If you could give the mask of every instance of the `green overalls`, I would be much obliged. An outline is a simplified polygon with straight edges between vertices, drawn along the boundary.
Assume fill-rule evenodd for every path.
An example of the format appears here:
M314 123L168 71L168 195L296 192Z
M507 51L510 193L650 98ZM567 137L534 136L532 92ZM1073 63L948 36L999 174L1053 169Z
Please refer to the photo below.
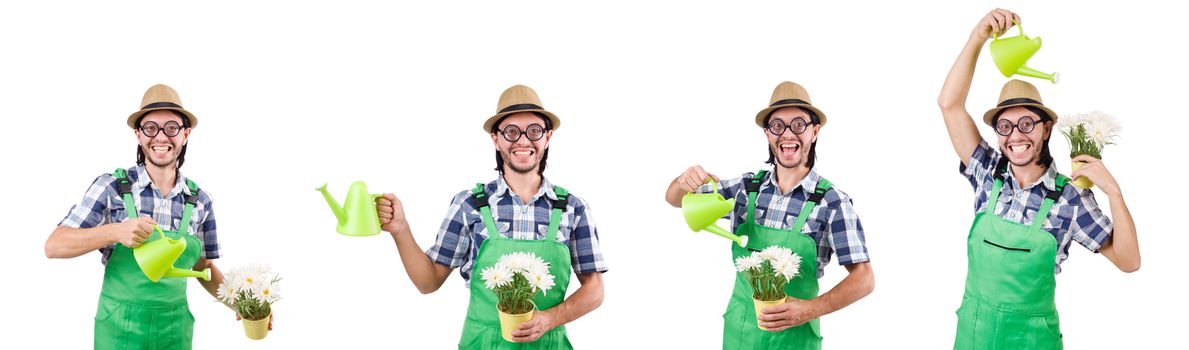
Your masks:
M482 216L488 236L480 245L472 271L477 272L495 264L501 256L515 252L532 252L548 263L550 272L555 278L555 287L543 295L535 295L534 302L538 311L551 308L563 302L572 271L569 247L557 238L559 222L568 202L568 192L561 187L553 186L558 199L553 203L549 226L544 240L525 240L506 238L501 235L492 216L484 184L478 184L472 191L472 197ZM488 289L476 273L472 273L469 283L470 298L459 349L572 349L563 325L544 333L537 341L525 343L510 342L502 338L497 306L498 299L492 290Z
M809 236L801 233L801 229L805 224L810 214L831 187L831 183L823 178L818 181L815 191L808 197L793 226L786 230L771 228L757 223L755 219L755 209L759 188L767 171L762 169L745 182L748 199L746 221L738 226L735 233L741 236L749 236L746 250L732 243L732 261L737 258L774 245L788 248L801 257L799 272L785 287L785 293L789 296L808 301L818 296L819 289L817 277L817 243ZM723 349L821 349L821 341L819 319L813 319L801 325L778 332L771 332L759 329L752 299L753 290L742 273L737 273L735 284L724 318Z
M1059 198L1069 178L1058 174L1054 191L1048 193L1030 226L1019 224L996 216L995 210L1003 183L997 175L985 209L976 215L968 239L968 272L962 304L957 311L958 325L954 349L1063 349L1054 297L1056 282L1054 268L1057 246L1056 238L1041 228L1054 202Z
M103 283L94 325L94 349L191 349L194 319L189 310L186 297L187 278L164 278L155 283L148 279L137 264L131 249L120 244L116 244L106 264ZM176 231L162 231L173 239L183 237L187 243L186 249L174 263L174 267L188 269L192 268L199 260L202 243L189 232L191 214L198 198L198 186L186 179L190 194L184 194L186 202L180 224ZM131 191L131 184L123 168L113 172L129 219L135 219L138 215ZM160 239L156 234L148 240ZM159 223L160 226L167 226L173 223Z

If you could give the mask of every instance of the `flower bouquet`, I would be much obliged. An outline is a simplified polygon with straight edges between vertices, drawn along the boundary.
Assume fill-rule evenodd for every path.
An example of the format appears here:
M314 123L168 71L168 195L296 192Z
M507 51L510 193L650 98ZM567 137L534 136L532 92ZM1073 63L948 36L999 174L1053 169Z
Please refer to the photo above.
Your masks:
M498 299L497 310L498 308L502 336L505 340L512 341L512 332L518 329L521 323L531 320L536 307L532 300L539 291L544 296L555 284L554 277L549 271L549 263L532 253L520 252L515 252L501 256L495 265L484 268L481 272L481 278L484 282L486 287L494 292Z
M256 340L262 339L268 334L268 325L270 320L272 304L280 299L278 284L280 279L267 265L253 264L248 266L230 270L224 276L224 281L219 286L217 292L219 300L232 306L242 320L245 332L248 338Z
M753 299L758 326L761 310L767 307L783 304L787 296L783 290L789 281L798 275L801 261L801 257L794 253L790 249L778 246L771 246L761 251L755 252L749 255L738 257L735 262L738 271L743 273L753 290ZM764 327L759 326L763 330L768 330Z
M1070 157L1074 158L1080 155L1087 155L1101 160L1101 150L1107 145L1115 144L1115 139L1118 135L1121 127L1115 118L1102 112L1094 111L1094 112L1063 117L1059 119L1056 126L1068 140L1070 145ZM1087 178L1083 176L1075 180L1073 184L1083 189L1092 187L1093 183ZM1076 171L1085 163L1074 161L1072 165L1072 171Z

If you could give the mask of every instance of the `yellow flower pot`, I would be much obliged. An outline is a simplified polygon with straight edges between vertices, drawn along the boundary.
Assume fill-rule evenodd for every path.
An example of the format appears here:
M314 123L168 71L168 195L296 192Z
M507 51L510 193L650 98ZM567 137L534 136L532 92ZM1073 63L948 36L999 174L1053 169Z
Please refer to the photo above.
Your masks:
M768 329L758 325L761 322L759 318L762 314L762 310L765 308L780 305L785 303L785 299L781 299L770 301L759 300L753 298L754 307L757 319L757 326L759 329L767 331Z
M1090 188L1094 186L1093 182L1086 177L1082 176L1072 182L1076 186L1082 189L1086 189ZM1078 170L1087 163L1084 162L1074 161L1072 163L1072 171L1076 172Z
M269 321L271 318L271 312L269 315L260 320L249 320L243 317L242 321L245 333L249 339L258 340L265 338L269 331L268 328Z
M512 332L519 329L520 324L528 321L532 319L534 311L532 310L521 314L509 314L499 310L499 317L501 329L501 334L504 339L512 343L513 339Z

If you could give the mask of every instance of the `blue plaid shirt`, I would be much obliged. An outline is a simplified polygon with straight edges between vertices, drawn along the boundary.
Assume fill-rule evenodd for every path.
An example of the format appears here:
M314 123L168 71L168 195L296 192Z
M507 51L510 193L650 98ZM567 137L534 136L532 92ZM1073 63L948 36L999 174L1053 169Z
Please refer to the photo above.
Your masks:
M431 260L439 264L460 269L460 273L469 288L469 281L479 248L488 235L480 213L474 205L470 190L465 190L454 196L433 246L426 251ZM551 183L543 177L540 189L527 204L519 196L514 195L501 176L486 185L492 216L502 237L520 239L544 240L549 224L553 202L558 200ZM585 201L571 193L568 198L568 204L559 222L558 239L570 248L571 262L575 273L606 272L607 268L601 248L594 220Z
M1054 236L1058 245L1055 267L1055 272L1060 274L1062 262L1068 258L1068 250L1073 240L1095 253L1111 236L1113 229L1110 219L1102 212L1089 189L1081 189L1067 183L1059 199L1055 201L1048 216L1043 223L1043 229ZM1010 171L1006 172L995 214L1008 220L1026 225L1030 225L1041 206L1047 192L1055 190L1057 171L1051 165L1036 183L1022 189ZM994 184L996 165L1002 156L1000 152L990 147L985 141L981 141L974 151L967 165L960 165L959 170L970 182L977 195L975 200L974 207L976 213L984 211Z
M73 206L58 225L74 228L91 228L107 224L123 222L128 219L122 197L118 190L116 178L110 173L101 175L95 179L86 192L81 202ZM127 169L127 175L131 183L131 192L140 216L150 216L165 230L175 230L179 227L185 203L182 192L189 193L184 177L179 174L175 187L163 198L161 192L149 179L142 165ZM190 233L203 242L201 257L205 259L217 259L220 255L216 231L216 223L212 205L212 200L207 191L200 188L196 205L191 214ZM102 256L101 261L105 265L115 245L111 245L100 249Z
M834 186L815 207L800 230L817 242L817 277L821 278L833 255L837 255L839 265L850 265L869 261L862 225L854 209L851 198ZM755 209L755 223L768 227L786 230L791 229L802 209L807 198L816 188L818 182L821 178L814 167L810 171L806 177L787 193L781 193L772 171L766 175L758 191ZM734 210L723 217L731 220L731 231L735 232L740 224L746 221L748 198L744 182L751 179L755 173L748 172L739 177L722 181L720 185L724 197L736 199ZM709 192L713 190L710 184L701 187L700 192Z

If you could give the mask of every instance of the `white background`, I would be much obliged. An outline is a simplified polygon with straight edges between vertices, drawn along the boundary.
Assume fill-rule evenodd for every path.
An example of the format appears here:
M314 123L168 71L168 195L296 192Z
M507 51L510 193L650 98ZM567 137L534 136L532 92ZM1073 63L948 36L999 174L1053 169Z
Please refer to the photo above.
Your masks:
M547 177L591 202L609 265L604 306L570 325L570 338L580 348L718 348L722 317L733 276L726 241L706 233L691 233L661 197L670 180L694 163L726 178L763 167L765 138L752 121L780 80L801 82L830 118L819 143L819 170L852 196L863 221L877 281L874 294L822 320L826 349L950 347L965 274L965 244L974 199L946 135L935 101L946 73L978 20L996 5L1020 12L1029 35L1044 37L1044 46L1028 66L1063 73L1059 86L1029 78L1060 115L1101 110L1117 116L1125 126L1119 145L1105 150L1106 164L1121 184L1139 232L1144 267L1135 274L1122 274L1105 259L1074 245L1056 291L1068 349L1173 347L1185 325L1182 205L1184 110L1185 55L1181 11L1165 2L1044 3L1004 2L868 2L727 4L719 2L603 2L586 4L453 2L413 5L340 3L152 2L116 5L108 2L6 4L0 7L0 104L4 197L0 209L6 224L0 323L6 348L87 349L102 272L97 252L69 260L45 259L43 241L98 174L133 165L135 137L123 123L149 85L165 82L180 91L185 106L199 117L183 172L214 194L224 270L254 261L269 263L284 276L285 299L276 305L276 328L264 341L248 341L232 314L191 282L190 303L197 320L193 345L199 349L310 348L452 348L458 340L468 292L456 274L436 293L421 296L408 280L388 234L361 238L336 235L332 215L314 188L325 181L341 201L351 180L365 179L373 192L395 192L404 200L416 240L429 247L453 193L494 178L491 139L479 129L503 89L519 82L533 87L564 124L554 136ZM1003 81L984 49L967 107L976 117L994 104ZM1061 171L1068 173L1066 142L1058 134L1051 144ZM832 263L821 282L825 291L846 274Z

